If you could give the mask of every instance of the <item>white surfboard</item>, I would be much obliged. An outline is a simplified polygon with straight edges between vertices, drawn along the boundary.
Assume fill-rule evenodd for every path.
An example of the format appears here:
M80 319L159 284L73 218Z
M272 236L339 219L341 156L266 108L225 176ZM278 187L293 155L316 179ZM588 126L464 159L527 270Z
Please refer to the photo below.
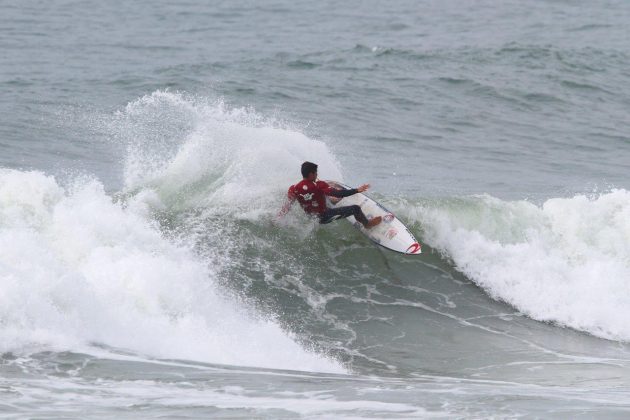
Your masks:
M339 207L353 205L359 205L368 219L378 216L383 218L382 222L378 225L369 229L365 229L361 223L355 220L353 216L346 218L351 223L372 241L388 249L405 254L416 255L421 253L421 246L405 225L391 212L374 200L360 192L353 195L330 203L330 207ZM325 181L333 187L343 189L349 189L351 188L339 182L333 181Z

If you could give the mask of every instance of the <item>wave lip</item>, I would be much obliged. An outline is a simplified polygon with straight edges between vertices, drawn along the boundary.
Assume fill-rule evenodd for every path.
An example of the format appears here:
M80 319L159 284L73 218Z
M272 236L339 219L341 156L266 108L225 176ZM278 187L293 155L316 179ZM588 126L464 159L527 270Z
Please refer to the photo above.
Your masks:
M531 318L581 330L602 338L621 341L630 341L630 325L626 322L630 314L630 191L619 189L595 196L577 195L571 198L552 198L539 206L526 201L507 202L487 195L454 200L444 200L414 207L408 215L424 225L424 241L451 259L457 268L494 298L509 303Z

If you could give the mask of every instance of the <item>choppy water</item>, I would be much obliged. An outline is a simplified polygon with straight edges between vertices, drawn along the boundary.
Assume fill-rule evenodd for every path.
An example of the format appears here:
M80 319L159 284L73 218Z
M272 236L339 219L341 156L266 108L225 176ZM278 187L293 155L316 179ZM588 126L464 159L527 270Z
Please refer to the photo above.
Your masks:
M63 418L240 417L244 418L627 417L630 407L630 189L628 185L630 78L630 5L623 2L381 2L185 2L26 2L0 4L0 409L3 418ZM379 250L343 221L320 228L296 210L279 224L273 222L288 185L298 180L302 160L317 161L323 178L373 183L372 194L396 212L425 245L422 257L410 258Z

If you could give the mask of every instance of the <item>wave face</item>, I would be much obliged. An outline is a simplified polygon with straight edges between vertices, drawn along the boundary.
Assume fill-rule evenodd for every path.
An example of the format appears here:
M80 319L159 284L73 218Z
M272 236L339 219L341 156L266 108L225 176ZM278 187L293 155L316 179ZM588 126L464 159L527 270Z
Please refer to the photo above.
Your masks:
M97 180L77 180L64 189L54 178L38 172L0 170L0 352L27 352L49 349L93 352L94 346L124 349L153 357L189 359L231 365L339 372L344 370L336 363L305 350L271 319L264 319L240 308L238 301L217 292L215 270L203 263L185 243L166 238L142 200L131 198L124 203L112 200Z
M602 338L625 341L630 341L630 326L626 321L630 313L628 305L630 269L630 192L619 188L606 193L549 199L539 206L527 201L504 201L487 195L467 198L449 199L402 206L408 217L421 225L424 232L423 239L454 263L455 267L487 292L491 297L508 303L531 318L581 330Z

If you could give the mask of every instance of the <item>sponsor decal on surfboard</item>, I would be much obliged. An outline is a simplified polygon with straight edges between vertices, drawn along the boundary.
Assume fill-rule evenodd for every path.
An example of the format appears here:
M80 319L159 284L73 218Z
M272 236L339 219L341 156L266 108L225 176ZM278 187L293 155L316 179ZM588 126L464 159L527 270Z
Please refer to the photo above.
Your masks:
M392 239L398 234L398 232L395 228L391 228L386 232L385 236L389 239L391 240Z
M408 248L407 248L406 252L410 254L416 254L421 252L421 245L417 242L413 244Z

